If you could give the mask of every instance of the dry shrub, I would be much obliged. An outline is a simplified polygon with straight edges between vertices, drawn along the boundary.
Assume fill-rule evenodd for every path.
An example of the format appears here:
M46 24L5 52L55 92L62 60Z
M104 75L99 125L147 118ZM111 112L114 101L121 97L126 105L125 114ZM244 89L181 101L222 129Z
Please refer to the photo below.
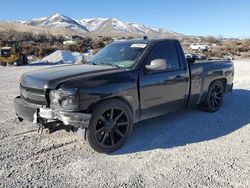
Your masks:
M11 31L5 32L0 32L0 46L2 45L2 41L9 40L14 40L18 41L21 47L23 52L27 55L35 55L40 58L41 58L57 50L69 50L71 51L84 53L91 49L99 49L104 47L104 46L112 41L112 37L104 37L99 40L97 39L93 40L92 38L88 37L80 37L75 41L78 42L74 45L63 45L63 41L67 40L69 39L61 35L54 35L39 33L40 34L35 34L28 32L19 32L12 30Z

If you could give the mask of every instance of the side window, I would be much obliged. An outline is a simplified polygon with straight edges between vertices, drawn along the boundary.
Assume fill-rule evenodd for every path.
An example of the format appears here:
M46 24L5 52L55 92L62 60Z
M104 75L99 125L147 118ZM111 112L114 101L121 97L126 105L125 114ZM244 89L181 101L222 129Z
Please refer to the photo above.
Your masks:
M169 64L169 69L179 69L180 67L179 59L175 44L174 42L165 42L157 45L153 50L149 56L149 60L148 65L152 60L157 59L166 59Z

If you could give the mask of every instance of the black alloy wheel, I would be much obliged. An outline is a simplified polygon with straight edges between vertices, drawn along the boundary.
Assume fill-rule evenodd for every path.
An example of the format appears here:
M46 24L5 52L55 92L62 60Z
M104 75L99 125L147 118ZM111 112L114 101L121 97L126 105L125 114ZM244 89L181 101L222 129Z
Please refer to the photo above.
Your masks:
M215 84L211 91L211 93L209 97L209 100L210 104L213 108L217 108L220 105L223 98L223 92L221 87L220 84L216 84L216 86Z
M90 126L87 133L89 143L94 150L104 153L108 153L118 149L126 142L128 136L132 130L133 118L130 108L122 101L115 99L105 101L96 107L94 111L90 122Z
M108 146L113 146L120 142L124 138L128 131L129 126L128 117L127 117L125 112L121 109L115 108L111 108L104 112L97 122L96 129L96 137L98 141L101 145L105 147Z
M205 100L204 103L201 104L202 109L208 112L214 112L218 111L221 106L222 102L223 102L224 92L224 87L221 81L219 80L215 80L210 86Z

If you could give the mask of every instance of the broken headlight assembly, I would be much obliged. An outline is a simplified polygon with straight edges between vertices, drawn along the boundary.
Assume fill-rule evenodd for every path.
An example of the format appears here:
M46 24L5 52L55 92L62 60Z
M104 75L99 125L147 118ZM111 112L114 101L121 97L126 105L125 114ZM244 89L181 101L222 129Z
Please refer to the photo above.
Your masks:
M64 89L52 90L49 92L50 106L52 109L56 109L61 108L64 110L68 111L72 111L77 110L77 109L79 106L79 94L78 89L75 88L71 89L67 88L69 89Z

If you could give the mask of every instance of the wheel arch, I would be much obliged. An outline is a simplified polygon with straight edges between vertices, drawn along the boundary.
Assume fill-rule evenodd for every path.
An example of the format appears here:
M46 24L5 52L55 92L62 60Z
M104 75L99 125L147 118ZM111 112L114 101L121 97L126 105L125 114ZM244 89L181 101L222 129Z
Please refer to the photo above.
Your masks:
M209 85L208 90L212 84L216 81L220 81L223 85L224 93L226 88L227 83L227 79L225 78L221 78L219 79L213 80ZM207 94L208 89L206 92Z
M224 93L226 88L227 83L227 79L225 78L219 78L211 81L206 89L207 90L204 90L200 101L199 104L203 103L207 95L209 89L212 84L216 81L220 81L223 85Z
M92 113L95 107L101 103L105 101L115 99L119 100L123 102L129 107L131 111L133 116L133 118L134 122L137 118L136 111L136 107L134 105L134 101L133 97L129 96L113 96L108 98L107 98L99 100L100 101L97 101L89 106L87 111L88 113Z
M210 113L218 111L221 105L223 98L223 94L224 96L223 92L225 92L225 88L227 83L227 80L224 78L218 78L220 79L216 79L212 81L209 85L207 89L204 93L203 97L200 103L199 104L202 110L207 112L211 112ZM211 104L210 99L210 92L211 86L216 82L217 82L221 83L224 91L222 91L221 97L217 103L214 103L214 105Z

